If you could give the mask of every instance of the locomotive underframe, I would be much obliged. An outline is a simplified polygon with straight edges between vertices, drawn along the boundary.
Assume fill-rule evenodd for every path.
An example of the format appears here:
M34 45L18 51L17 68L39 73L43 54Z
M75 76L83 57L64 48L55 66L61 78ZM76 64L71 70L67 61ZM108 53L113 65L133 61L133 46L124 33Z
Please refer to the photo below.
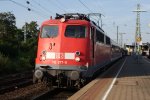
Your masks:
M84 74L87 70L80 69L84 67L75 66L71 67L69 66L65 66L61 67L63 66L52 67L44 65L45 66L41 65L37 65L35 70L34 75L37 81L38 80L42 81L44 78L44 81L47 81L48 84L49 82L52 83L53 86L62 87L70 87L74 86L76 87L80 87L84 84L85 80L83 77L83 72ZM42 75L40 74L41 72L42 74Z

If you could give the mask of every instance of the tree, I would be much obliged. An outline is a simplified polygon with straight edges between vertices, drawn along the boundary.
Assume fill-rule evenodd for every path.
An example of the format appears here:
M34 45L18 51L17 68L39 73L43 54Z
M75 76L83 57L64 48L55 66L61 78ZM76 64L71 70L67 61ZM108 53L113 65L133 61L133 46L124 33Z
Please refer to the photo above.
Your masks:
M2 67L0 71L0 76L3 72L5 74L9 73L18 72L31 69L33 68L36 54L37 42L38 27L37 22L33 21L29 23L27 23L21 28L23 29L18 29L16 26L16 22L14 14L13 14L9 12L3 12L5 13L0 13L0 65L2 65ZM24 42L24 32L23 32L26 28L26 32L27 40L28 41Z
M33 38L37 38L37 35L39 30L38 29L38 25L36 21L33 21L29 23L24 23L26 24L22 27L22 31L23 29L26 33L26 38L28 39Z
M14 52L18 50L18 39L15 37L18 37L16 31L17 30L15 17L14 14L13 14L10 12L2 12L4 13L0 13L0 52L4 54L5 55L9 56L14 57L18 56L18 52Z
M16 26L16 20L14 19L16 19L14 15L15 14L13 14L10 12L2 12L4 13L0 13L0 39L5 39L10 40L7 38L13 38L15 36L15 32L17 28L16 28L15 24Z
M26 42L23 42L20 49L21 49L22 53L22 56L26 57L26 59L30 59L29 60L32 65L34 65L34 61L36 60L34 60L36 56L37 44L37 38L39 30L38 29L38 25L36 21L32 21L29 23L25 23L25 24L22 28L22 30L26 32Z

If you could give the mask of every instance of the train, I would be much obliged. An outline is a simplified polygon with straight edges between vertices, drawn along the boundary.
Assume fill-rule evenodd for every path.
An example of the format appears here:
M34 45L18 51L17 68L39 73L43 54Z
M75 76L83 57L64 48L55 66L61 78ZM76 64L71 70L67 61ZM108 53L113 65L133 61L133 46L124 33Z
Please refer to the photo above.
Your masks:
M142 43L141 47L142 55L147 57L150 58L150 43Z
M33 82L35 82L45 80L49 82L54 86L61 87L70 87L74 86L75 87L79 87L84 84L85 80L90 78L99 70L105 68L105 66L116 60L120 58L124 55L123 48L122 48L108 36L105 34L104 30L100 27L85 14L77 13L68 13L66 14L56 14L56 16L53 20L52 16L49 20L44 21L41 26L38 38L38 41L37 56L35 60L35 70L33 76Z

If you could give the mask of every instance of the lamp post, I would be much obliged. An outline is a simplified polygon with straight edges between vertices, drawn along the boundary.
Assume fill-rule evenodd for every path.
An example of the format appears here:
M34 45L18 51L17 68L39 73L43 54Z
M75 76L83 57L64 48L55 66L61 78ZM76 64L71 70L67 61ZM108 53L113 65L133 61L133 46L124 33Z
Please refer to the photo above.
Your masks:
M117 31L116 30L117 35L117 39L116 40L117 44L119 44L119 33L120 35L119 31L119 27L123 27L120 25L121 26L117 25L116 27ZM126 27L127 25L126 24L122 25Z
M121 48L123 45L122 46L123 43L123 34L127 34L125 33L120 33L121 39Z

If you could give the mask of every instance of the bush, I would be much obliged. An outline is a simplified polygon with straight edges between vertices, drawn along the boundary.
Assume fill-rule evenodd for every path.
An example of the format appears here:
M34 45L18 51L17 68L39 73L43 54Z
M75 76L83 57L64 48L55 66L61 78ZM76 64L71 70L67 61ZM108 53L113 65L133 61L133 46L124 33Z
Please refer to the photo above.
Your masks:
M0 73L3 74L7 71L8 67L9 66L11 62L9 58L1 53L0 54Z
M0 54L0 67L2 67L7 66L7 65L9 62L9 58L5 56L1 53Z
M33 69L33 65L32 67L29 61L29 57L28 59L26 58L21 57L19 60L19 67L18 65L17 70L22 71L26 70Z
M30 64L30 59L29 58L25 58L21 57L22 58L11 59L7 56L3 55L5 54L0 53L0 76L3 75L11 74L25 71L30 70L31 70L35 67Z
M5 44L0 44L0 52L3 54L8 56L9 57L13 58L18 56L18 47L17 46L10 43L3 43Z

